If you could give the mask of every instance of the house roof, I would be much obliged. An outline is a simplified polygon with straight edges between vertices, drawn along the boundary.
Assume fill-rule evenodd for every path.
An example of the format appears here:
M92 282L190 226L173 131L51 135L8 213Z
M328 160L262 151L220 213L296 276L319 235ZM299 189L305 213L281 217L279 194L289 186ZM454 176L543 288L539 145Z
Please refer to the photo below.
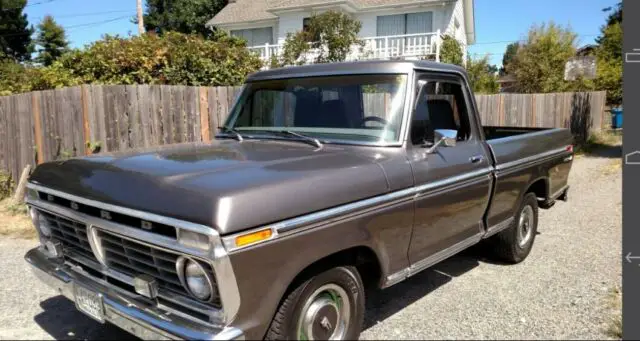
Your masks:
M212 26L230 24L274 20L278 17L273 13L281 10L292 9L300 7L318 5L345 4L355 9L360 9L364 10L382 7L437 2L442 2L443 0L230 0L228 4L205 25ZM475 42L475 27L473 10L473 0L459 0L464 2L465 8L465 21L470 22L467 28L469 43ZM456 1L454 0L444 0L446 1Z
M216 15L205 25L212 26L223 24L228 24L242 22L248 22L275 19L278 17L267 11L270 1L266 0L238 0L234 1L231 1Z
M208 22L206 26L213 26L223 24L268 20L278 18L271 11L275 11L304 6L339 4L349 4L354 7L362 9L385 6L424 3L441 1L443 0L238 0L232 1Z

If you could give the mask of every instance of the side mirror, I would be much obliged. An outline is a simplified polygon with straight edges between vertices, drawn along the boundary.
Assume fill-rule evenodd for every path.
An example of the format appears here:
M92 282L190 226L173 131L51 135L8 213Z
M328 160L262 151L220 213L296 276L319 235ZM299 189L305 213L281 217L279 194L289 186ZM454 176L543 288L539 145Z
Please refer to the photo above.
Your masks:
M455 147L457 140L457 130L443 129L436 129L434 133L435 142L433 146L431 146L427 152L431 153L435 152L436 148L441 144L447 147Z

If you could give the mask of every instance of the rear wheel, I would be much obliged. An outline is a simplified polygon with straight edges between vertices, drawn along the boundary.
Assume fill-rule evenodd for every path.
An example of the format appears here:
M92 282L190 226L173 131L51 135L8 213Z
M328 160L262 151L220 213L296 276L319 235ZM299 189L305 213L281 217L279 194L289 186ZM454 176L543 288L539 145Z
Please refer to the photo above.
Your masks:
M534 193L527 193L524 197L517 213L510 227L499 233L492 238L495 253L497 257L504 261L511 263L518 263L524 260L528 255L532 249L537 231L538 217L538 208L537 199Z
M266 340L346 340L357 339L361 331L364 315L364 293L363 284L359 274L355 267L347 266L339 266L323 272L312 277L297 286L294 290L290 292L280 306L271 324L266 336Z

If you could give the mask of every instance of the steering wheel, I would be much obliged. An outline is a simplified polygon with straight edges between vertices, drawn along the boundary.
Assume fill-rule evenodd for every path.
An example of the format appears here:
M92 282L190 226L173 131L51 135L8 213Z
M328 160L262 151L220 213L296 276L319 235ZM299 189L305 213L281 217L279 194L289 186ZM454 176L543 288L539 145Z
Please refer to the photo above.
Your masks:
M366 123L370 121L379 123L383 125L388 125L389 123L386 119L376 116L367 116L362 119L361 126L365 126Z

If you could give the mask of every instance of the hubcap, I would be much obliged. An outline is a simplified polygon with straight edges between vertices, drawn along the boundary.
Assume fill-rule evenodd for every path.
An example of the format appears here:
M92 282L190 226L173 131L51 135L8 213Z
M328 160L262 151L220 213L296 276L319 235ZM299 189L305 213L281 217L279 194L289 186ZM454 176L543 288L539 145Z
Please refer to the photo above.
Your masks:
M518 225L518 242L520 247L524 247L530 240L532 236L533 232L534 216L533 209L530 205L526 205L523 209L520 215Z
M350 303L346 291L339 286L334 284L326 284L315 291L304 304L297 327L297 337L301 340L340 340L345 338L350 319Z

